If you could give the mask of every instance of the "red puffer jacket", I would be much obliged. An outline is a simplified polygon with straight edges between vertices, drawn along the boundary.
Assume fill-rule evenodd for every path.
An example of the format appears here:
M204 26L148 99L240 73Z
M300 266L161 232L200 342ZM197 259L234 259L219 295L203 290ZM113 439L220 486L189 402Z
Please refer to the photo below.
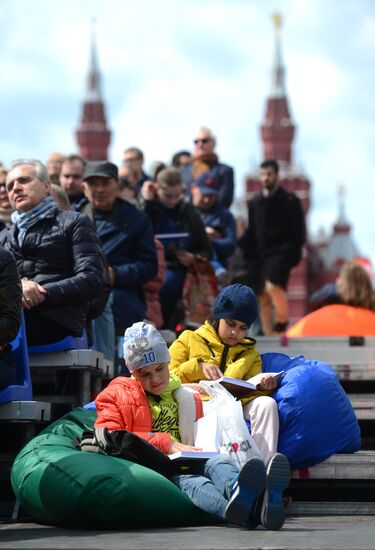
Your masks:
M127 430L134 433L167 454L169 452L171 436L167 433L157 432L152 432L152 412L145 393L140 384L135 379L126 377L117 377L96 397L97 418L94 428L106 428L110 430ZM194 445L193 422L203 415L202 403L199 394L192 391L189 387L177 384L173 394L178 403L179 429L182 443Z

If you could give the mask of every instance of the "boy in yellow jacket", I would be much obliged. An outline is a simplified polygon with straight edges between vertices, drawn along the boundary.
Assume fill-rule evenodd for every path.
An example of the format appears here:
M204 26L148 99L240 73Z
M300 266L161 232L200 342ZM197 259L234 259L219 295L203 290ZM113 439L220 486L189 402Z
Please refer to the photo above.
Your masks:
M172 373L177 374L183 383L194 383L203 380L215 380L224 376L246 380L262 371L262 360L255 348L255 340L245 335L256 318L258 309L256 296L250 287L239 284L233 284L224 288L215 300L212 318L208 320L195 331L187 330L183 332L170 348L170 369ZM266 465L270 465L277 452L279 428L279 420L276 402L271 396L278 384L276 377L265 373L260 384L260 391L254 391L242 400L245 419L250 419L252 436L261 454Z

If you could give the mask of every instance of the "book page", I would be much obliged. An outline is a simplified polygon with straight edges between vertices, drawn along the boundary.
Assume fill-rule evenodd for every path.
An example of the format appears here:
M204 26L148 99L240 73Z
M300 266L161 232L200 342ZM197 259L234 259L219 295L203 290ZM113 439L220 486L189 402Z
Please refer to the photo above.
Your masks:
M195 451L179 451L177 452L167 456L169 456L170 460L187 459L198 459L202 460L203 459L207 459L217 455L219 451L208 452L210 451L201 451L203 452Z
M273 372L267 373L261 372L251 378L247 380L243 380L234 378L225 377L225 376L217 380L219 382L235 397L243 397L253 391L257 389L263 377L267 374L275 376L279 379L281 379L286 371L283 371L279 373Z
M271 372L267 373L261 372L247 380L247 382L251 383L256 388L260 383L262 378L266 375L272 375L276 377L281 379L285 373L285 371L282 371L278 373L276 372Z

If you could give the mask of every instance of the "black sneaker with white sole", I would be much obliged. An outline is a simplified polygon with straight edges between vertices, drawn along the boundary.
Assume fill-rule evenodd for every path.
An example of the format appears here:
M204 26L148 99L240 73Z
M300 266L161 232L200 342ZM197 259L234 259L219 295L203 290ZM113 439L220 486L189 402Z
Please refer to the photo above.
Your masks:
M265 489L266 475L266 470L263 461L257 458L252 458L245 463L239 473L237 482L226 509L226 520L231 523L249 528L255 528L259 523L255 517L256 505L259 496L262 495Z
M266 485L260 517L261 524L267 529L272 530L277 530L281 528L284 523L285 517L285 508L283 498L283 492L288 486L290 481L291 471L290 465L286 457L280 453L276 453L270 460L267 466L266 473Z

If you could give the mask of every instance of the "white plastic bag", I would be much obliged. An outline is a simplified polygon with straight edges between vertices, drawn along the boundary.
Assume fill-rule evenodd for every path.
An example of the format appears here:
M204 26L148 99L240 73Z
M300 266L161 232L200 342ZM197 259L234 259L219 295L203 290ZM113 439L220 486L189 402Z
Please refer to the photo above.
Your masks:
M254 457L262 459L261 454L250 434L243 415L243 411L241 401L236 400L220 383L213 381L201 381L200 384L211 397L210 401L204 403L204 415L213 415L213 422L217 422L217 439L220 452L227 455L236 466L240 469L250 458Z

